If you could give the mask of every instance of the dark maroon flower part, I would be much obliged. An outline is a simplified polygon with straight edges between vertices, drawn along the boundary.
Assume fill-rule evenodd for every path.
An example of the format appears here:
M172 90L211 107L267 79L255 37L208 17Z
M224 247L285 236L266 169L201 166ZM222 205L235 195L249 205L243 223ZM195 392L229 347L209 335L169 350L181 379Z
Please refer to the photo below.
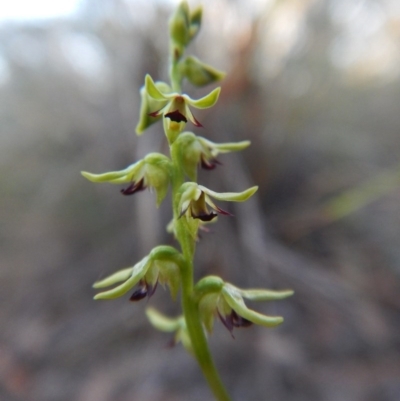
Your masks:
M179 123L183 121L183 122L187 123L187 119L179 110L175 110L166 114L165 115L166 118L170 118L172 122L173 121Z
M201 155L201 158L200 163L202 168L207 170L211 170L215 169L217 165L221 165L223 163L221 163L216 159L211 159L207 160L204 156L205 155Z
M135 193L146 189L146 187L144 184L144 180L143 178L137 182L132 182L132 184L128 187L124 189L121 189L121 193L124 195L132 195Z
M130 298L130 301L134 301L132 302L138 301L146 297L146 296L149 298L154 294L158 284L158 279L156 282L154 286L150 284L143 280L142 279L139 283L139 287L133 292Z
M222 316L220 312L218 310L218 315L221 321L227 329L228 329L232 336L233 328L236 327L236 328L243 327L248 327L252 325L253 323L239 315L233 310L230 314L226 316Z

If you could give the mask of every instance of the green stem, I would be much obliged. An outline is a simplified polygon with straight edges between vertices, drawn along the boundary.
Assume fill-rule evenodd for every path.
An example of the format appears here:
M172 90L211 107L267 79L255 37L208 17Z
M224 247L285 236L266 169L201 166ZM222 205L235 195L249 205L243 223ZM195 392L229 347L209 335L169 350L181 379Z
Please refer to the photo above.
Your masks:
M182 290L182 308L195 356L204 375L215 397L219 401L229 401L231 400L221 380L214 364L201 321L198 308L198 304L194 298L194 274L193 261L195 249L195 241L187 230L187 228L184 223L185 216L179 217L179 199L177 195L180 187L184 182L184 175L182 163L182 156L179 152L179 147L171 145L170 150L173 163L172 180L172 194L174 219L176 235L182 250L184 262L181 268Z

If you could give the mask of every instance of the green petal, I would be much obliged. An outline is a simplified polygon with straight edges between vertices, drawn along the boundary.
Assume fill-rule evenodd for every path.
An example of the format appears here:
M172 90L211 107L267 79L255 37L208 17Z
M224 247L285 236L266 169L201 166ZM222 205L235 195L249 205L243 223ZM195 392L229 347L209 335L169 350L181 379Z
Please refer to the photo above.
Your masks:
M262 289L253 289L243 290L239 289L240 294L245 298L254 301L266 301L281 300L291 296L295 293L291 290L282 290L278 291Z
M226 153L236 151L240 151L248 147L251 143L251 142L247 140L239 142L223 143L218 144L214 143L214 148L218 150L219 153Z
M81 171L82 176L89 180L89 181L97 183L106 182L110 182L116 180L124 179L126 177L126 173L120 171L103 173L104 174L95 174L84 171Z
M144 87L142 87L140 91L141 101L140 112L139 117L139 121L135 129L136 135L141 135L148 127L162 118L162 116L154 117L149 115L150 113L158 110L165 106L166 101L159 102L154 100L151 102L149 97ZM154 108L150 105L155 102Z
M277 316L267 316L254 311L248 308L245 304L242 297L239 292L235 287L231 286L225 286L222 290L222 294L225 300L231 308L235 310L238 315L256 324L261 325L267 327L272 327L280 324L284 321L283 317Z
M145 78L145 88L146 90L148 95L155 100L160 101L164 101L169 99L169 97L165 96L157 87L153 80L149 74L147 74Z
M93 174L88 172L82 171L81 174L91 182L100 183L106 182L116 184L125 183L130 182L141 177L136 177L140 171L140 170L144 164L144 160L140 160L133 164L122 170L103 173L101 174Z
M133 267L129 267L121 270L101 280L96 282L93 284L93 288L102 288L107 287L119 282L127 280L131 275L132 273Z
M209 196L218 200L225 201L243 202L247 200L258 190L258 186L254 186L242 192L238 193L221 193L215 192L203 186L199 185L199 189Z
M188 95L183 95L183 96L187 102L189 104L194 107L199 109L203 109L208 108L214 106L218 99L221 89L219 86L207 95L202 98L195 100L191 99Z
M179 329L181 325L181 317L175 318L171 318L167 317L159 312L155 309L149 306L146 310L146 314L151 324L157 329L164 332L173 332Z
M94 297L95 300L100 299L113 299L119 297L123 295L135 286L143 277L147 271L150 266L150 262L149 257L145 257L132 268L132 273L130 278L122 284L108 291L101 292Z

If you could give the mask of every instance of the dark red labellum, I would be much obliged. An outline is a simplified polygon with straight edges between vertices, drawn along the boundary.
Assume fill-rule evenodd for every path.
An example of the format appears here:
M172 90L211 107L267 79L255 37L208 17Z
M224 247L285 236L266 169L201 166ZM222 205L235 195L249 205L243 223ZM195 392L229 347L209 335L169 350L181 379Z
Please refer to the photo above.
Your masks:
M134 182L128 187L124 189L121 189L121 193L124 195L132 195L135 193L143 190L147 188L144 185L144 179L142 178L141 180L136 183Z
M192 217L196 219L200 219L202 221L208 222L214 219L218 214L213 211L212 210L209 214L205 213L203 213L199 215L193 215L192 213Z
M165 114L165 117L170 118L172 122L173 121L179 123L183 121L186 123L187 123L187 119L183 114L178 111L180 110L176 110Z
M201 159L201 166L202 168L207 170L211 170L215 169L217 165L221 165L221 164L217 159L213 159L207 160L202 154Z
M248 327L252 325L253 323L250 321L237 314L234 310L232 310L231 319L232 319L232 323L234 327Z
M147 290L146 286L141 286L133 292L130 298L130 301L136 302L146 297L148 291Z

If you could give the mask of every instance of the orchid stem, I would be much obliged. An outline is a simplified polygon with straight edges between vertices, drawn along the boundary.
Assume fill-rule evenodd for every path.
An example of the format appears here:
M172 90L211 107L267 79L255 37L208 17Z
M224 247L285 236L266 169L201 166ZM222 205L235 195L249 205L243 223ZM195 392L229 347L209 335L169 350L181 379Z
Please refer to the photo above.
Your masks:
M193 261L195 249L195 241L191 236L185 227L183 218L179 218L180 211L178 207L179 203L178 194L179 189L184 182L184 176L179 149L172 144L170 148L171 157L173 162L172 181L172 189L174 220L177 238L182 250L184 261L181 267L182 291L182 307L188 331L195 356L203 373L215 397L219 401L229 401L231 400L221 380L214 364L201 321L198 308L198 304L194 298L193 287L194 289L193 265Z

